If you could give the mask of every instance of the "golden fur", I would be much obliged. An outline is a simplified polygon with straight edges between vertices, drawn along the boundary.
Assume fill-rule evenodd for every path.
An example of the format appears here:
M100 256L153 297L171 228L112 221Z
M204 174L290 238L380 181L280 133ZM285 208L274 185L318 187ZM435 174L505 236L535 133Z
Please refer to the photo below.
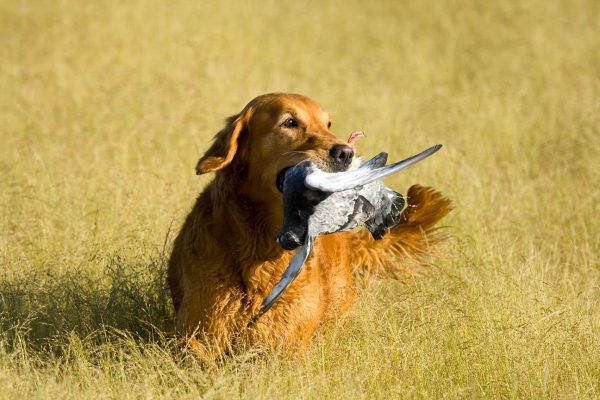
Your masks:
M213 143L197 164L197 174L215 172L215 177L200 195L175 241L168 269L168 278L176 314L176 331L189 339L192 346L204 354L214 354L241 343L248 343L295 348L309 342L315 331L322 323L338 316L354 304L364 275L394 276L396 272L403 269L402 259L424 254L435 237L427 237L434 229L434 225L451 210L450 201L434 190L416 185L410 188L407 197L408 206L400 223L380 241L374 241L366 230L320 236L316 241L313 252L300 275L278 302L250 328L245 327L287 267L294 251L285 251L273 240L282 223L282 200L275 183L278 172L309 157L323 169L335 170L328 152L333 144L346 144L330 131L329 115L315 102L304 96L292 94L267 94L254 99L238 114L228 119L225 128L216 135ZM284 122L292 116L298 122L298 127L287 127Z

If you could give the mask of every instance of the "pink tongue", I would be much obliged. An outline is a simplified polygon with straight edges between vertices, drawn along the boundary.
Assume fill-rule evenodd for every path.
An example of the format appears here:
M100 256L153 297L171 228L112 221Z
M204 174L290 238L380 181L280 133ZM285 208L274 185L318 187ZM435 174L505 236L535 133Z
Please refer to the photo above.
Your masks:
M354 147L354 143L360 138L365 136L364 132L360 131L355 131L351 133L348 139L348 144L353 147Z

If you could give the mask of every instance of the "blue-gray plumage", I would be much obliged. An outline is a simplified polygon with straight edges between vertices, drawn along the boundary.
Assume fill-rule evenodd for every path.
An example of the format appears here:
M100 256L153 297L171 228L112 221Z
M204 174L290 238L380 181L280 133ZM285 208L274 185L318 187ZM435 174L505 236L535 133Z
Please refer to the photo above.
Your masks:
M251 325L261 315L269 309L298 275L311 252L314 240L320 234L326 234L350 230L362 225L366 226L376 240L381 239L387 231L399 222L405 203L402 195L386 187L381 180L384 177L393 174L431 155L440 149L442 145L436 145L414 156L386 167L387 153L381 153L356 169L337 173L329 173L319 170L311 161L305 161L290 169L285 174L283 184L284 220L282 228L277 237L278 243L288 251L300 246L280 280L264 300L261 309L251 320Z

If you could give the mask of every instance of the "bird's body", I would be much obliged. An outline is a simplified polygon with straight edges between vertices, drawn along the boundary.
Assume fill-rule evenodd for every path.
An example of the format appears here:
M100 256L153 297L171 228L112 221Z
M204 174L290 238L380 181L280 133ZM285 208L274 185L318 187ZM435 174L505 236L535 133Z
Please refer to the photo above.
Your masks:
M400 214L405 203L402 195L388 188L378 179L352 189L330 192L316 190L306 187L306 178L312 175L318 170L311 162L305 162L293 168L287 172L283 188L284 208L284 223L278 238L279 243L286 249L290 250L304 243L307 237L315 237L320 234L327 234L351 230L361 225L366 225L376 239L380 239L385 232L385 228L390 228L398 223ZM386 153L382 153L358 169L370 169L384 166L387 158Z
M286 172L283 184L284 220L282 228L277 237L278 243L286 250L298 249L280 280L265 299L262 307L251 323L270 308L300 272L304 263L311 253L313 242L318 235L351 230L362 225L366 226L376 240L381 239L387 231L399 222L405 203L402 195L386 187L380 179L397 172L436 152L442 145L437 145L417 155L385 167L387 154L381 153L354 170L336 173L321 172L311 161L301 163Z

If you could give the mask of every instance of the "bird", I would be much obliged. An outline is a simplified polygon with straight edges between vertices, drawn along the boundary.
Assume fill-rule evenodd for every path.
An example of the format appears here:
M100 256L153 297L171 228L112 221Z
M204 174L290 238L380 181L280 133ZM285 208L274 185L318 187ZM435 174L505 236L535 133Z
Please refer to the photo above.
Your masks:
M305 262L311 253L314 241L318 235L351 230L364 224L375 240L381 239L387 231L399 222L405 203L403 196L395 191L385 186L381 179L404 169L430 156L439 150L443 145L437 144L418 154L398 162L386 166L388 156L387 152L382 152L357 168L342 172L327 172L320 170L311 160L304 161L289 169L285 174L282 186L284 213L283 226L275 239L284 250L292 250L298 248L281 278L264 300L258 312L251 319L248 326L254 324L259 317L268 311L300 273ZM348 141L351 146L357 138L365 135L358 131L352 133Z

